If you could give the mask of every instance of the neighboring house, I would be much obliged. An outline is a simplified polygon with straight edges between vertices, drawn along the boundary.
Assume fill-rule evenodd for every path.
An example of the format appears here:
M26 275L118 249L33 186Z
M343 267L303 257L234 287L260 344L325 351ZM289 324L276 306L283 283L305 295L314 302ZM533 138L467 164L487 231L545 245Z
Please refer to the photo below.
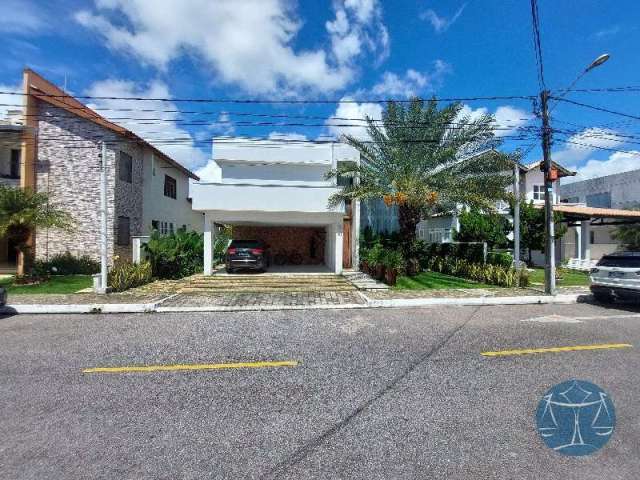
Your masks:
M561 185L560 190L562 197L562 202L567 204L595 208L635 210L640 208L640 169ZM605 254L613 252L619 248L619 243L611 237L614 226L592 224L587 239L581 239L582 233L578 228L571 228L563 239L565 258L579 256L576 252L581 241L587 244L591 260L598 260Z
M459 230L459 223L456 211L449 214L440 214L423 220L417 227L417 237L431 243L443 243L452 242L454 233ZM520 194L524 201L540 205L544 205L544 176L540 168L540 161L527 165L519 165L519 188ZM505 201L499 201L496 205L497 212L511 218L509 206ZM560 177L574 175L576 174L553 162L553 165ZM558 183L554 182L553 191L554 204L559 202ZM505 189L509 192L513 192L513 185ZM465 207L460 205L460 209Z
M343 269L357 264L358 229L351 226L359 224L359 202L333 207L328 206L329 197L339 189L339 184L347 179L327 179L326 174L343 162L359 162L359 153L351 147L338 143L281 143L248 139L216 138L213 143L214 179L209 182L192 183L193 209L205 213L205 248L204 271L209 276L212 272L212 245L218 224L232 225L234 238L241 239L264 240L273 256L278 253L295 254L303 265L325 265L329 271L341 273Z
M132 256L131 237L147 235L155 228L166 234L181 227L203 231L202 215L192 211L189 197L189 179L199 180L197 176L132 132L106 119L31 70L26 69L23 78L25 119L19 144L20 156L20 179L8 179L21 188L29 188L48 193L51 202L71 214L76 228L71 232L48 229L39 229L31 239L36 258L43 259L68 251L75 255L87 254L98 261L100 254L100 172L102 141L107 143L107 178L108 250L109 264L115 255L128 259ZM18 144L14 144L10 154L0 150L0 168L14 176L13 166ZM5 258L11 255L11 246L0 243ZM10 155L12 163L8 171L5 164Z

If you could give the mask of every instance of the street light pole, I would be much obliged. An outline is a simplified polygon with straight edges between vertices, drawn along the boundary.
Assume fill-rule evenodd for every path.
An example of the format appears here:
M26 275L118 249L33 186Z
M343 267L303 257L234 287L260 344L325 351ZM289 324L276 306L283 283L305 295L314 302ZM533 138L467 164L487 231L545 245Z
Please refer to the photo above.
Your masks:
M550 94L549 90L543 90L540 95L541 102L542 130L543 167L545 194L545 293L551 295L555 295L556 291L555 276L555 246L553 212L553 185L551 155L551 135L552 133L549 120L549 109L548 102Z

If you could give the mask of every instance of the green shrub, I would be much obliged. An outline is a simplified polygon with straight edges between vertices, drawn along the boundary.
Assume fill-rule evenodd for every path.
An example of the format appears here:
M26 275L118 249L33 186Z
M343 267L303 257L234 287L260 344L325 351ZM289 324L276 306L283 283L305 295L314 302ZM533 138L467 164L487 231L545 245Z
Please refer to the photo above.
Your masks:
M474 263L467 260L453 257L431 257L427 262L427 269L437 272L465 278L479 282L504 287L526 287L529 283L528 273L525 269L517 270L513 268L497 265Z
M149 242L145 244L144 248L151 266L153 276L162 279L175 279L185 277L201 271L203 267L204 242L203 235L193 231L188 232L183 229L178 229L174 234L166 235L161 235L156 231L152 232Z
M404 257L400 251L396 250L384 249L381 258L381 262L386 269L390 269L401 270L404 268Z
M32 274L37 276L48 275L90 275L100 272L100 263L92 259L87 255L77 257L68 252L64 252L66 253L54 255L48 261L38 260L33 263Z
M487 264L498 265L507 268L511 267L513 264L513 257L510 253L506 252L491 252L487 254Z
M368 251L366 259L370 267L376 267L381 264L382 264L383 258L385 251L381 243L375 243Z
M152 268L150 262L146 261L136 264L125 262L117 263L108 273L108 285L113 291L120 292L149 283L152 279Z

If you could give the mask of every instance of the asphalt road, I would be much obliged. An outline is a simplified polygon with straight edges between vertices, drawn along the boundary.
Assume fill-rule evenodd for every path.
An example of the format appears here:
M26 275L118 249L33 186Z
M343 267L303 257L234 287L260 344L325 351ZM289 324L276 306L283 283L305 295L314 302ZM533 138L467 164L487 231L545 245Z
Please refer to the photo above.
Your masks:
M568 306L465 307L374 310L255 312L206 314L19 316L0 318L0 479L202 479L207 478L372 479L445 478L484 479L639 479L640 468L640 314L629 308L612 309L583 304ZM615 402L617 422L612 440L595 454L584 457L565 457L547 448L536 431L534 417L539 400L552 385L575 378L590 381L605 389ZM98 367L242 362L292 360L300 364L287 367L133 373L83 373L82 369ZM524 348L604 344L629 343L635 347L490 358L480 352Z

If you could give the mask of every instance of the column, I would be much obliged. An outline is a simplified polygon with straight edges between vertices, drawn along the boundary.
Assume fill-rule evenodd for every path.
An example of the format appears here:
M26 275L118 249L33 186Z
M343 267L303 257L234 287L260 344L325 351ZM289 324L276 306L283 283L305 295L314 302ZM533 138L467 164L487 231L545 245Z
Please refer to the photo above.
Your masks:
M581 259L586 261L590 261L590 220L583 220L581 223L581 235L582 255Z
M205 213L204 218L204 253L203 258L204 276L211 276L213 272L213 250L214 234L213 223L208 213Z
M332 229L335 236L333 244L334 244L334 272L341 275L343 267L343 227L342 222L334 225Z
M575 227L575 252L577 260L582 258L582 239L581 232L582 228L581 225Z

